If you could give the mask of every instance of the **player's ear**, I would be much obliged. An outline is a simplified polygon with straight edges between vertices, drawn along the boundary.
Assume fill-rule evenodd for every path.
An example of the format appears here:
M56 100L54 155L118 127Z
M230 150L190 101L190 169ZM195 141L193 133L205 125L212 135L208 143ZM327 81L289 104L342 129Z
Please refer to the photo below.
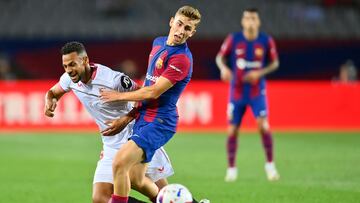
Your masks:
M171 28L174 20L174 17L171 17L169 24L169 25Z
M83 64L85 65L89 64L89 60L88 56L84 56L83 59Z
M196 29L194 29L189 36L190 37L191 37L196 33Z

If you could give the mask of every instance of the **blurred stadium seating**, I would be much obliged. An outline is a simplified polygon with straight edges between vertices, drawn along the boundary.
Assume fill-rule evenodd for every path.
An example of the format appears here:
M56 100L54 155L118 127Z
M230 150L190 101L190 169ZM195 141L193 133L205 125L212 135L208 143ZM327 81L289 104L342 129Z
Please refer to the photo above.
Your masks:
M321 37L334 38L355 38L360 36L360 18L359 7L354 4L335 6L327 6L326 1L318 0L309 1L291 0L271 0L267 1L259 0L224 0L220 3L216 0L198 1L171 1L155 0L149 1L135 0L131 1L117 0L79 0L75 1L67 0L58 1L54 0L1 0L0 5L0 36L4 37L47 38L59 37L64 38L72 37L101 38L136 38L149 37L165 33L167 29L166 24L170 15L181 5L189 3L199 8L202 12L204 20L198 37L222 37L232 30L237 30L242 9L253 5L260 9L262 18L267 20L263 28L278 38L317 38Z

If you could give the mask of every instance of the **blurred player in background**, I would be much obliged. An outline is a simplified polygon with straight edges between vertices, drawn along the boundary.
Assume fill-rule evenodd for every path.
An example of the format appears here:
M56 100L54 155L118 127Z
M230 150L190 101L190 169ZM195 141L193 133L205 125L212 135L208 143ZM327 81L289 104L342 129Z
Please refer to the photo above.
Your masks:
M176 132L176 128L178 121L178 116L176 104L180 95L190 80L192 73L193 64L192 55L185 41L195 34L197 25L200 23L201 16L198 10L189 6L183 6L176 12L175 16L170 19L170 30L168 36L164 37L159 37L154 40L152 50L149 57L149 63L144 86L138 90L131 92L121 93L114 91L102 91L101 95L101 99L107 102L122 101L141 101L140 114L135 123L133 130L133 134L129 141L121 148L117 154L113 164L114 178L114 194L112 198L112 203L127 203L131 184L134 183L130 180L129 173L130 169L136 169L138 173L137 185L143 185L143 189L147 190L152 196L151 201L156 203L156 197L159 190L154 184L145 177L145 171L156 150L168 142Z
M121 102L105 103L100 100L99 88L105 88L121 92L133 91L139 88L129 77L122 73L114 71L103 65L90 63L85 48L81 43L75 42L71 42L64 45L62 49L62 60L65 73L61 76L60 81L47 92L45 99L45 116L53 117L57 102L64 94L72 90L77 97L94 119L104 135L106 135L110 132L114 134L113 136L102 136L103 150L95 172L93 183L93 203L107 203L110 199L113 192L113 180L112 165L113 159L118 150L125 144L132 133L133 122L120 132L113 129L108 126L113 124L113 120L128 114L132 110L132 105L128 102ZM146 174L152 181L156 182L158 187L161 188L167 184L167 180L165 178L173 174L172 166L164 149L160 148L155 153L154 157L150 163ZM133 185L134 189L142 192L137 185ZM142 202L132 198L128 202Z
M229 34L223 43L221 49L216 57L216 62L221 72L221 79L224 81L230 81L230 100L228 106L228 112L229 122L227 146L228 166L225 181L229 182L237 180L236 154L237 150L237 141L239 128L247 106L250 106L253 113L256 119L258 128L260 132L266 156L265 171L269 180L275 180L279 179L279 175L276 169L273 157L273 141L268 122L268 111L266 97L265 80L265 76L274 71L278 68L279 64L277 52L275 44L272 38L267 34L260 32L260 19L258 10L254 8L244 10L241 22L243 31Z

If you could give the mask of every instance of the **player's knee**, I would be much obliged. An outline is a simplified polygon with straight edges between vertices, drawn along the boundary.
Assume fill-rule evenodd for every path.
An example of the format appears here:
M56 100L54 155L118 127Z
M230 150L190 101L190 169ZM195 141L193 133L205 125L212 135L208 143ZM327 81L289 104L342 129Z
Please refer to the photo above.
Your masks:
M230 125L228 129L228 132L229 136L237 136L238 134L238 126L232 125Z
M132 176L130 181L131 183L131 187L134 189L139 191L144 185L144 179L140 176L134 177L136 176Z
M121 174L126 173L128 172L128 168L129 168L127 165L125 160L123 159L115 159L112 164L112 167L114 174Z
M270 126L268 121L266 120L268 119L259 119L258 122L258 128L261 133L265 133L269 131L270 130Z
M103 194L100 194L96 193L98 194L93 194L92 198L92 202L95 203L108 203L108 202L111 197Z

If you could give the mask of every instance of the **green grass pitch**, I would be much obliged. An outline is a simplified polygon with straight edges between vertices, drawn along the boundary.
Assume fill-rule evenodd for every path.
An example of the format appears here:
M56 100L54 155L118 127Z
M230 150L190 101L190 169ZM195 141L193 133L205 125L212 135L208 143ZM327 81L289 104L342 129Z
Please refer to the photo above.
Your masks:
M264 166L264 155L259 136L249 133L241 135L237 160L239 169L238 181L234 183L227 183L223 181L226 167L225 144L225 136L212 133L195 134L195 133L178 134L167 144L166 148L175 169L175 174L169 181L186 185L197 199L206 197L214 203L319 203L360 202L360 133L275 133L275 156L281 177L279 182L269 182L265 179ZM93 174L101 147L100 137L95 133L54 134L38 133L19 134L1 133L0 138L0 203L50 203L91 202L91 191Z

